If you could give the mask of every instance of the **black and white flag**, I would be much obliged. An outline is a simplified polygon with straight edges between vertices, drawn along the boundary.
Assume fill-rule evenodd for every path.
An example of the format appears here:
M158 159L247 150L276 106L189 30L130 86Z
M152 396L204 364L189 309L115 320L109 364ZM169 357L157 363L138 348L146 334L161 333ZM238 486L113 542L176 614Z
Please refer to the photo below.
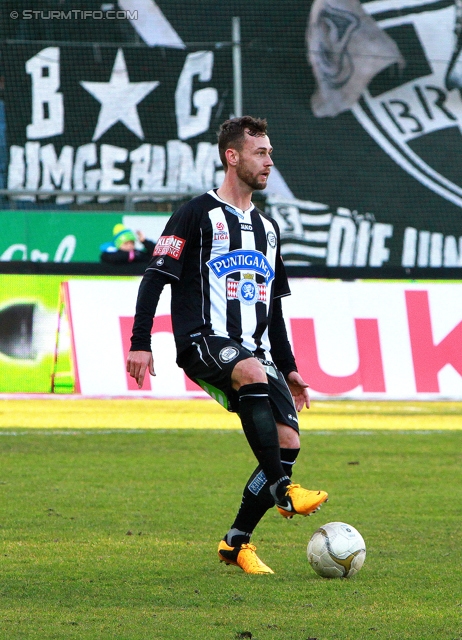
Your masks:
M396 63L404 66L404 61L395 42L387 35L363 9L359 0L315 0L311 9L306 37L309 62L312 66L317 83L317 89L311 100L311 104L314 115L318 117L335 116L353 106L374 76L387 67Z

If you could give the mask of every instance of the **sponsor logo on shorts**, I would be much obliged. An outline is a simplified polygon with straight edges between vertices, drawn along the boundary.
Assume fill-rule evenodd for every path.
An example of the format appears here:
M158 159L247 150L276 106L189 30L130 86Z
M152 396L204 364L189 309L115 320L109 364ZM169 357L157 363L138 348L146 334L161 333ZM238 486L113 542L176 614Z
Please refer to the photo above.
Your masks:
M161 236L158 240L155 247L153 255L155 256L159 255L167 255L177 260L180 258L183 249L186 241L183 239L173 235L171 236Z
M274 366L274 364L271 360L267 360L257 357L256 359L264 366Z
M277 380L278 379L278 375L274 365L271 363L268 365L263 365L267 375L271 376L275 379Z
M271 248L275 248L276 247L277 239L275 233L271 231L270 230L267 234L267 239L268 243Z
M156 265L158 266L162 266L164 263L164 259L162 258L160 258L156 260Z
M228 346L229 347L225 347L220 351L219 356L220 361L224 363L227 363L233 360L237 357L238 353L238 349L234 347Z

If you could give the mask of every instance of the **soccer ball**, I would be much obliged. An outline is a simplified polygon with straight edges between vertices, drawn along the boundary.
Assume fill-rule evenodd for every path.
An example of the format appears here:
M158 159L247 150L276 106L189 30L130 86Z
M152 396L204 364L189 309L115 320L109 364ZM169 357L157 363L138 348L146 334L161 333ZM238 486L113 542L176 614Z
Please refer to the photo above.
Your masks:
M307 556L312 567L317 574L326 578L349 578L356 574L362 567L366 556L366 548L364 540L360 533L351 525L341 522L331 522L319 528L312 536L307 547Z

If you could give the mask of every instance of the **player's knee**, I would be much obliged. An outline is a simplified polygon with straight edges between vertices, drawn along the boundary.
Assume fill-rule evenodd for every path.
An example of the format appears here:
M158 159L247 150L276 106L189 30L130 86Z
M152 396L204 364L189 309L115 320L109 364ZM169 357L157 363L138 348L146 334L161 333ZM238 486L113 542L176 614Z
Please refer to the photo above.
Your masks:
M232 378L233 388L237 390L242 386L257 383L267 383L267 376L262 364L256 358L248 358L237 363L232 372Z
M277 423L279 442L281 448L292 449L300 449L300 439L299 435L296 430L289 426L281 423Z

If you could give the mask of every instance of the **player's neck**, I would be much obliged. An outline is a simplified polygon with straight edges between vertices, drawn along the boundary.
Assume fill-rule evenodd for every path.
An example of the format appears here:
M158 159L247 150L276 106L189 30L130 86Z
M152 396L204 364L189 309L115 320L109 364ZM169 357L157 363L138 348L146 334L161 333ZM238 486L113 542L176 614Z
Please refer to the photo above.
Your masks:
M249 209L252 203L251 199L253 191L246 185L227 180L225 175L225 179L222 185L217 191L217 195L223 200L233 206L234 206L243 211Z

